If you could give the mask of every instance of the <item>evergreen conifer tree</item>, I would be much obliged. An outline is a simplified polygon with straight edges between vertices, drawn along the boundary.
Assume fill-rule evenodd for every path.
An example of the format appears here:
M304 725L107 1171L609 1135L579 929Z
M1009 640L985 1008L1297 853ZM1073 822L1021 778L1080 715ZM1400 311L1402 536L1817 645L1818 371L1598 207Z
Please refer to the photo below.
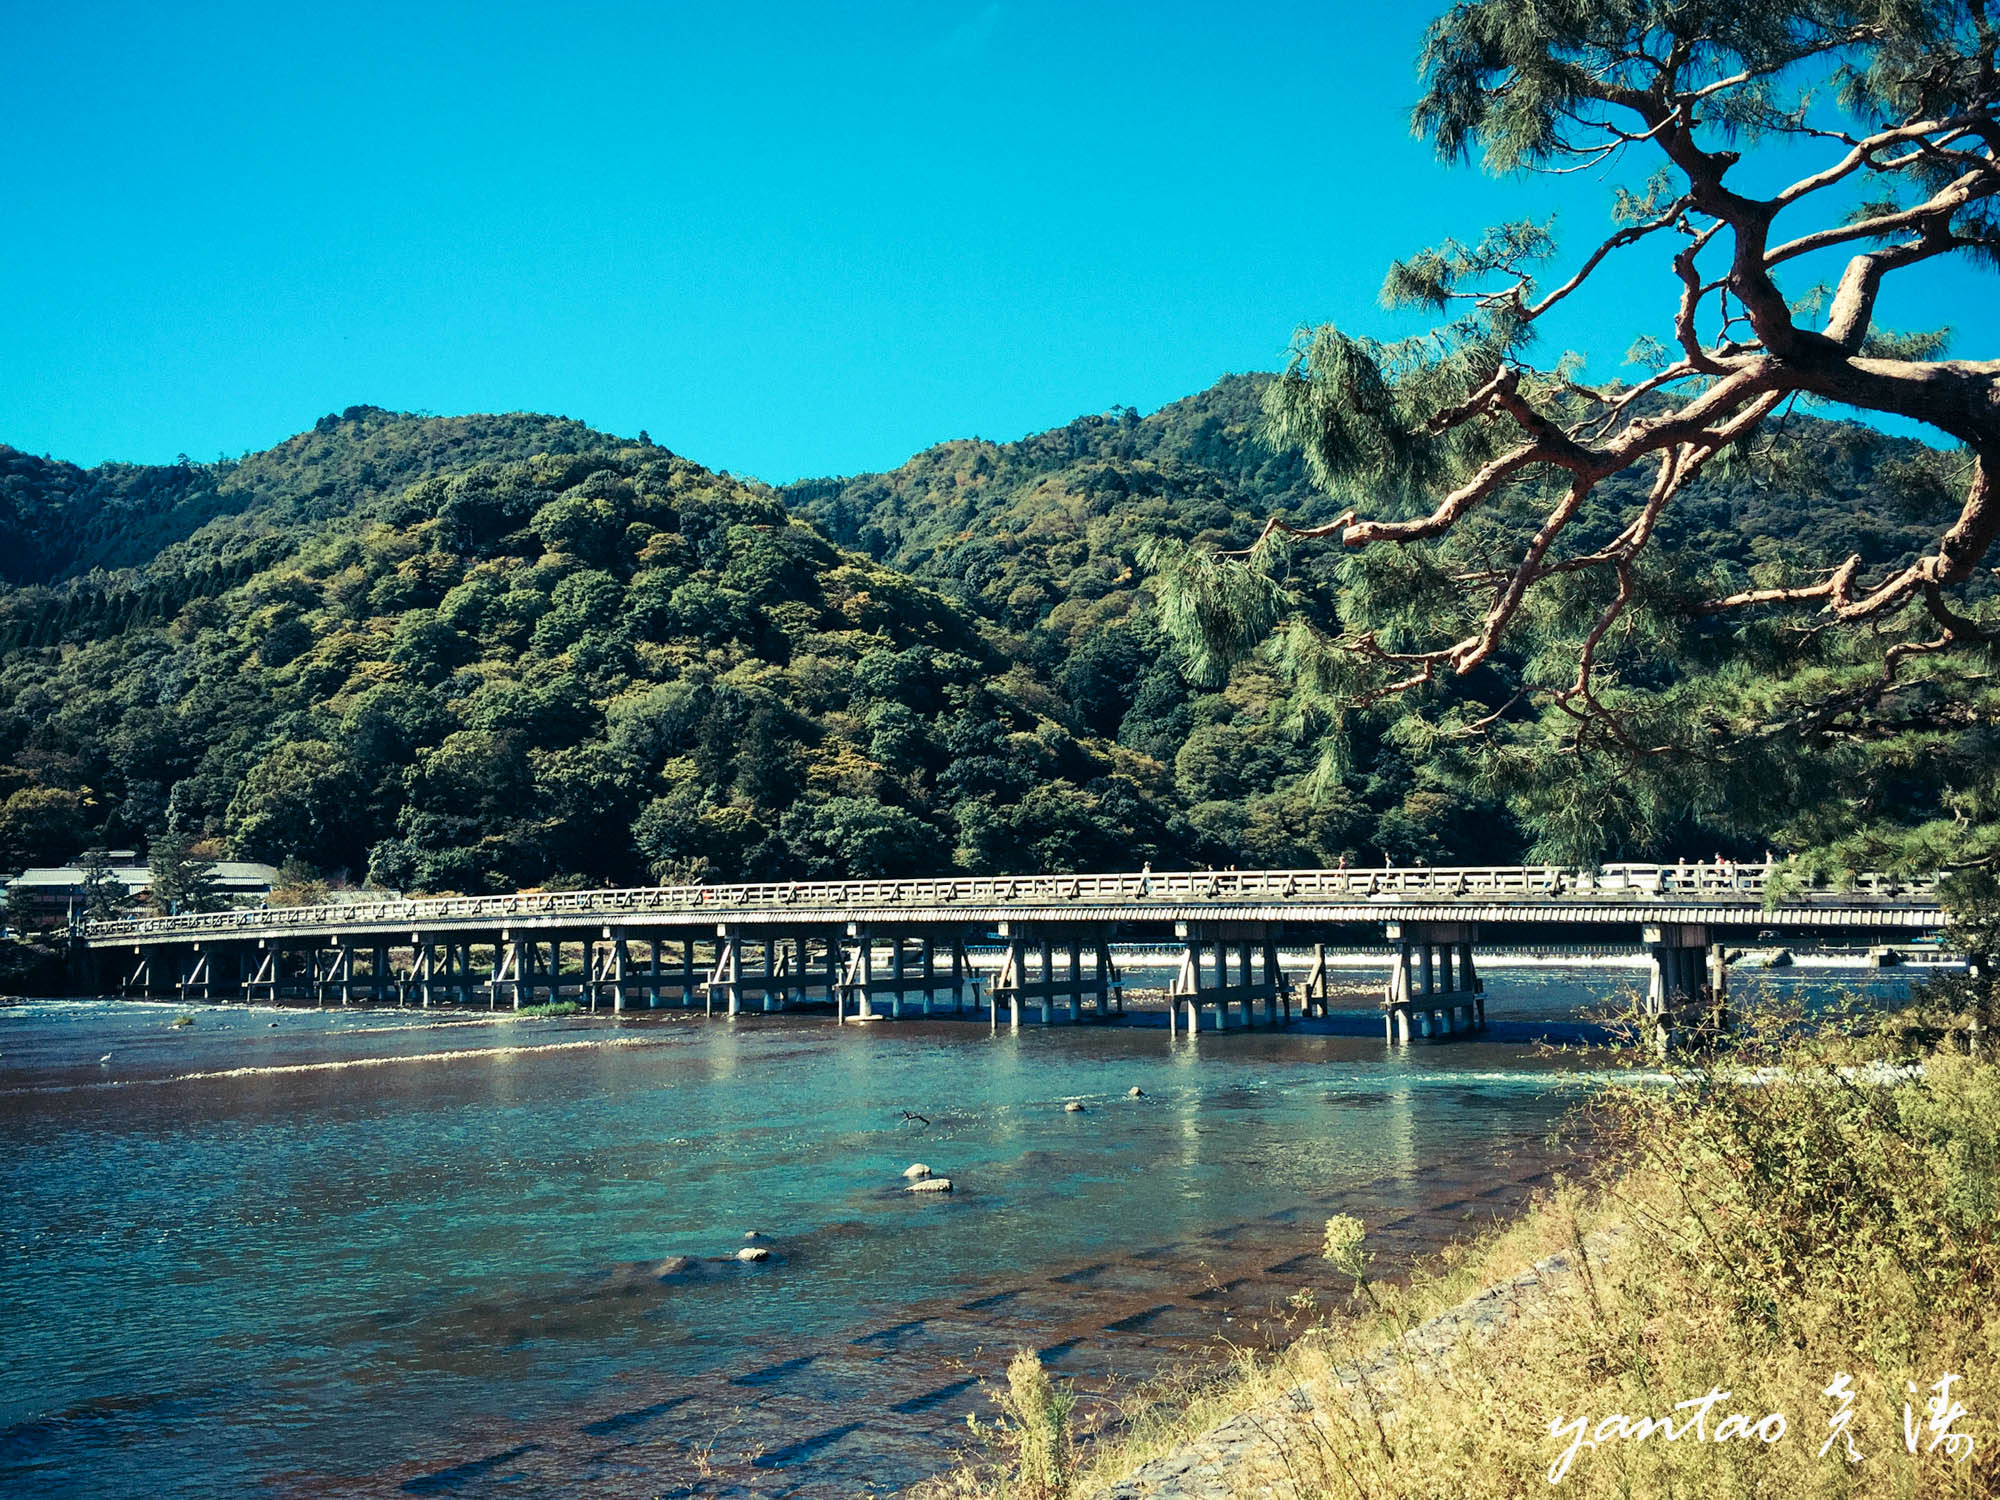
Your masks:
M122 915L131 894L130 889L115 873L109 863L107 851L101 847L93 847L84 853L81 863L83 877L79 892L80 915L89 920L112 920Z
M214 862L195 852L191 837L180 829L169 829L149 845L148 863L151 880L149 899L156 909L165 914L185 914L219 910L226 904L217 885Z
M1305 722L1323 724L1335 769L1356 715L1368 715L1420 757L1462 761L1466 780L1504 793L1545 857L1576 859L1654 847L1691 821L1789 817L1793 843L1917 866L2000 861L1990 661L2000 629L1987 562L2000 519L2000 350L1947 358L1947 332L1895 333L1876 317L1884 286L1923 280L1951 260L2000 268L2000 26L1977 0L1747 0L1466 0L1429 28L1413 125L1447 161L1480 153L1495 173L1619 172L1610 235L1563 260L1550 222L1522 217L1391 265L1383 302L1444 320L1424 335L1386 344L1327 325L1302 332L1288 368L1266 393L1267 431L1346 513L1314 526L1275 516L1245 553L1158 541L1144 556L1160 577L1163 618L1199 674L1215 678L1260 649L1279 665ZM1934 505L1934 540L1913 555L1856 550L1823 569L1777 554L1745 566L1693 566L1674 540L1687 497L1705 484L1746 486L1817 459L1787 420L1811 406L1916 424L1936 441L1877 506ZM1659 294L1634 322L1629 379L1589 379L1575 355L1542 356L1535 345L1608 264L1649 267ZM1345 543L1337 608L1319 607L1290 581L1298 547ZM1896 809L1904 768L1944 759L1968 764L1947 806ZM1852 793L1845 808L1827 807L1829 783Z

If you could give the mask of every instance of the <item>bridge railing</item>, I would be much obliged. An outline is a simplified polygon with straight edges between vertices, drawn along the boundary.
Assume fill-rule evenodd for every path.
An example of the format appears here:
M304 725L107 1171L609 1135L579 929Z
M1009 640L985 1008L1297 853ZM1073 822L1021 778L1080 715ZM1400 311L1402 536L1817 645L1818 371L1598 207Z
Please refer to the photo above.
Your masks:
M1266 871L1132 872L1113 874L947 877L925 879L763 882L356 901L85 923L85 935L94 939L344 927L423 926L469 919L602 917L659 912L868 908L1055 904L1067 906L1248 901L1269 904L1378 899L1421 900L1709 899L1751 904L1762 900L1774 866L1763 864L1683 864L1613 864L1594 872L1556 866L1438 867ZM1854 878L1851 895L1889 901L1926 894L1936 884L1865 873Z

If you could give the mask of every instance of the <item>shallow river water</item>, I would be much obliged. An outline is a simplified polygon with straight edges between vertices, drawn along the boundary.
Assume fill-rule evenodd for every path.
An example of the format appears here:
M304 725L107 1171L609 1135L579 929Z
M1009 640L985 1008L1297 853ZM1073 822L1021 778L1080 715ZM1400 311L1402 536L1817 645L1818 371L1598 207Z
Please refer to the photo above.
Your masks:
M1295 1029L1177 1038L1143 1027L1000 1030L949 1020L835 1028L825 1016L524 1019L109 1002L0 1004L0 1492L86 1496L399 1494L846 1495L892 1490L944 1464L989 1378L1023 1345L1100 1396L1206 1346L1282 1339L1305 1300L1338 1284L1315 1252L1328 1213L1357 1213L1389 1263L1508 1213L1552 1168L1545 1138L1576 1074L1516 1046L1464 1042L1392 1053L1377 1039ZM1497 1015L1569 1009L1630 976L1489 969ZM906 1193L901 1171L916 1161L954 1179L951 1195ZM761 1265L733 1259L752 1231L773 1254Z

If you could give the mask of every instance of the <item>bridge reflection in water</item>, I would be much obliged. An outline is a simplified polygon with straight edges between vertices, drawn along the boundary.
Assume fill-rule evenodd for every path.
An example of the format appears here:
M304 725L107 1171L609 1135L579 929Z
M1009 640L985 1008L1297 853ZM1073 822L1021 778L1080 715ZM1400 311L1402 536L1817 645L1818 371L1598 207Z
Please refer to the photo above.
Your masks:
M1686 1018L1727 997L1727 944L1891 944L1931 939L1945 923L1933 883L1862 873L1827 891L1789 885L1781 865L1613 865L1594 871L1549 866L1152 873L763 883L357 901L79 924L73 934L82 985L100 992L221 1000L526 1005L572 999L591 1008L698 1007L711 1014L828 1005L839 1022L942 1013L979 1017L990 1025L1123 1020L1127 985L1112 952L1114 941L1167 948L1175 974L1166 994L1168 1025L1197 1030L1283 1023L1326 1007L1330 954L1390 943L1390 974L1382 999L1386 1038L1399 1043L1481 1030L1486 1013L1476 949L1532 943L1643 945L1651 963L1650 1003L1664 1018ZM1280 964L1280 948L1312 950L1311 971L1296 984ZM998 945L999 967L975 966L971 948Z

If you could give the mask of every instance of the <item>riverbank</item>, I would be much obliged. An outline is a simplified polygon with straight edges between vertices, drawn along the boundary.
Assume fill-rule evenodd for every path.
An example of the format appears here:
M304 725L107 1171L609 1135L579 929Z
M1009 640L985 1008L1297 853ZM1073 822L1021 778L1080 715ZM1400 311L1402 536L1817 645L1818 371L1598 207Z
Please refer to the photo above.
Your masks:
M936 1481L927 1496L1096 1496L1106 1500L1329 1500L1336 1496L1520 1496L1559 1486L1589 1496L1760 1494L1857 1497L1991 1495L2000 1479L2000 1317L1993 1300L2000 1287L2000 1068L1964 1056L1930 1054L1919 1069L1852 1069L1901 1056L1893 1025L1866 1037L1749 1036L1738 1051L1752 1070L1671 1069L1666 1081L1611 1085L1590 1111L1605 1151L1598 1181L1553 1187L1513 1226L1427 1264L1403 1287L1371 1280L1365 1234L1357 1252L1333 1247L1353 1275L1348 1309L1276 1356L1244 1359L1225 1380L1164 1382L1100 1440L1075 1447L1069 1473L1022 1474L1017 1456Z

